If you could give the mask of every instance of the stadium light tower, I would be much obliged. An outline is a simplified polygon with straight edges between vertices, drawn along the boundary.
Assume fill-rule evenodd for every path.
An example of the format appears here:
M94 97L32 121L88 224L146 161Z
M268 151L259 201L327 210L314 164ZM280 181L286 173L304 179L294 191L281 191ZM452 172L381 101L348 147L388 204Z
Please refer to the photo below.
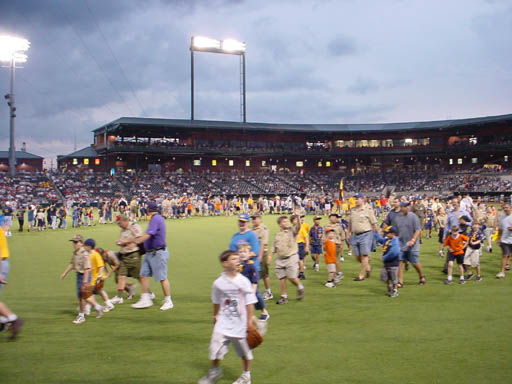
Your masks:
M191 39L190 52L191 50L191 120L194 120L194 52L205 52L238 55L241 59L240 75L242 79L241 81L242 111L242 117L244 124L246 121L246 87L245 64L245 59L246 43L230 39L222 40L217 40L200 36L193 36Z
M9 36L0 36L0 61L4 62L8 62L11 70L10 89L10 93L4 96L10 109L10 137L9 160L9 172L10 176L14 176L16 173L15 146L14 136L15 132L15 121L16 113L14 89L15 68L17 63L24 63L27 59L27 55L23 53L28 50L30 46L30 42L28 40L21 38Z

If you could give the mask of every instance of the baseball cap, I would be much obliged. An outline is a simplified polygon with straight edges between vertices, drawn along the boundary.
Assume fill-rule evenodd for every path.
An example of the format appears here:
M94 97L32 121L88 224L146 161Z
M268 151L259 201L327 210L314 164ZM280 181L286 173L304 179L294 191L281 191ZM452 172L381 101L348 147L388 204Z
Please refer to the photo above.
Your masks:
M324 231L327 233L334 231L334 229L332 228L328 228Z
M364 198L364 195L361 193L356 193L354 196L354 198Z
M79 234L75 234L69 241L76 242L83 242L84 240L83 236Z
M422 200L423 199L422 196L418 196L417 199L418 200Z
M330 213L329 216L330 217L334 216L338 218L341 217L336 213Z
M156 204L157 203L152 201L147 203L147 210L153 212L157 212L158 210L158 205Z
M241 214L238 216L238 220L241 221L250 221L250 219L249 215L245 214Z
M323 218L320 216L316 216L315 215L314 220L319 220Z
M401 207L406 207L410 205L411 204L407 201L402 201L400 204Z
M384 232L387 233L396 233L394 234L398 233L396 228L393 226L387 226L384 228Z
M261 215L260 213L253 213L255 214L251 215L251 218L254 219L262 216Z
M94 248L96 244L94 239L90 238L89 238L85 240L84 245L89 246L92 248Z

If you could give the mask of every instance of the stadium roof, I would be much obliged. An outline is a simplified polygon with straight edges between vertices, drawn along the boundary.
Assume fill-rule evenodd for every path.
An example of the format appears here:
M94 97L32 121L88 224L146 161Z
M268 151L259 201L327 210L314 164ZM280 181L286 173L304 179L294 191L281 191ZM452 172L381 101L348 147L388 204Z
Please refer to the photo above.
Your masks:
M37 155L22 151L15 151L15 158L18 159L43 159L43 157ZM9 151L0 151L0 158L3 159L9 158Z
M59 156L58 157L59 160L63 160L67 158L90 158L95 157L98 155L96 150L90 146L84 148L74 152L67 155Z
M449 120L417 122L362 124L283 124L261 123L247 123L224 121L149 118L122 117L92 131L96 134L104 133L106 129L111 131L121 127L141 127L157 129L178 128L211 129L271 131L283 131L311 133L336 132L342 133L361 132L373 132L386 131L391 132L434 129L441 130L466 126L493 123L500 123L508 120L512 121L512 114L505 115Z

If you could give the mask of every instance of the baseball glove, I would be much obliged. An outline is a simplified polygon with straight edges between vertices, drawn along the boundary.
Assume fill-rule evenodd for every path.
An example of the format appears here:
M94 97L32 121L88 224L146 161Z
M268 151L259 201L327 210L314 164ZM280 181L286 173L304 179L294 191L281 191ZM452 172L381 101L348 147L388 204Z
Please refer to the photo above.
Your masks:
M94 289L94 291L99 291L103 288L104 284L104 280L103 280L99 278L100 279L97 279Z
M90 284L86 283L84 283L81 287L80 291L81 295L82 298L85 299L90 298L88 297L92 296L92 287Z
M257 347L263 342L263 338L255 327L251 325L252 326L249 326L247 330L247 334L246 338L250 349L253 349Z

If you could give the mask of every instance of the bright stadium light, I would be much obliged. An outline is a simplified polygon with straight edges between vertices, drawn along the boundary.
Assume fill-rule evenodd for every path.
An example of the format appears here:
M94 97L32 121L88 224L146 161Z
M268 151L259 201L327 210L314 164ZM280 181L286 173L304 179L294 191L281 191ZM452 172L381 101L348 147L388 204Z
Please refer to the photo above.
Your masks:
M216 53L236 55L240 56L241 63L240 67L241 87L241 99L240 108L242 121L246 123L246 87L245 64L245 59L246 43L232 39L218 40L200 36L193 36L191 39L190 52L191 50L191 120L194 120L194 51L203 52Z
M9 160L9 172L10 176L14 176L16 172L15 151L15 143L14 139L16 110L15 103L14 87L15 69L17 63L23 63L27 61L27 55L23 53L28 50L30 46L30 42L28 40L21 38L9 36L0 36L0 61L9 62L11 71L10 88L10 93L5 96L8 105L10 109L10 137Z

